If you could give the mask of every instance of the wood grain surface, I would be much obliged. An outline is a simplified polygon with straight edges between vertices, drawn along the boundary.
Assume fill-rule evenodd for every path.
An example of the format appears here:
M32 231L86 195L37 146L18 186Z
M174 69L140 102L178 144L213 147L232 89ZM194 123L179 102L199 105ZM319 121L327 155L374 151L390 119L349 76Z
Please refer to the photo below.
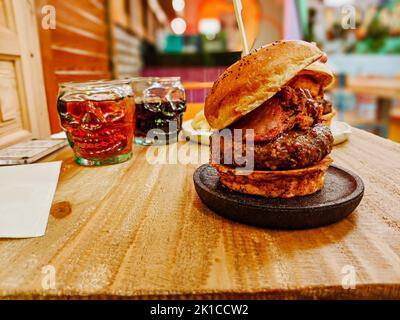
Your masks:
M109 29L107 13L107 0L35 0L36 14L39 26L48 14L41 11L48 5L55 7L56 13L56 29L38 28L41 47L41 52L49 116L52 134L61 131L57 107L57 101L58 85L63 82L111 79Z
M18 240L0 240L0 294L2 298L269 298L299 299L304 298L400 298L400 145L356 129L348 142L335 148L333 155L336 164L352 169L363 178L366 188L365 196L356 212L344 221L324 228L302 231L275 231L246 226L222 218L205 208L195 192L192 180L193 171L201 164L150 165L145 158L150 149L135 147L134 158L129 162L119 165L97 168L84 168L74 164L71 151L67 148L45 160L63 160L62 172L46 234L43 238ZM356 289L344 289L342 283L347 272L353 268L356 274ZM54 289L45 289L48 266L56 272ZM198 147L192 144L186 151L194 151ZM179 144L179 150L183 152L184 144Z

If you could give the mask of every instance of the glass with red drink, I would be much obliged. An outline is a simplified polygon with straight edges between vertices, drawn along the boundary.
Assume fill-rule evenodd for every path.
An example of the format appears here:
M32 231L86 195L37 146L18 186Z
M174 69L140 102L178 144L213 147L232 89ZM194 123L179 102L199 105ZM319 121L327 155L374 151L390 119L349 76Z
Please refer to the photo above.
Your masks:
M132 157L132 148L135 125L135 102L130 80L116 80L112 81L97 81L77 83L65 83L60 85L58 101L58 111L62 127L66 133L70 145L74 152L75 159L78 164L86 166L96 166L120 163L127 161Z

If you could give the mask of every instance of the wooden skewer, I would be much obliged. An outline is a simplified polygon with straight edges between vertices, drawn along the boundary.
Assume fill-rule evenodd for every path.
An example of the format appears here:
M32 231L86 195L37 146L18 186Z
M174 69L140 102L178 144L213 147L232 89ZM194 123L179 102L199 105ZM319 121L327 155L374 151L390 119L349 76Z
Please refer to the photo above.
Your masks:
M243 48L243 55L245 55L249 54L249 49L248 45L245 31L242 16L242 5L241 0L233 0L234 7L235 11L236 19L238 24L241 40Z

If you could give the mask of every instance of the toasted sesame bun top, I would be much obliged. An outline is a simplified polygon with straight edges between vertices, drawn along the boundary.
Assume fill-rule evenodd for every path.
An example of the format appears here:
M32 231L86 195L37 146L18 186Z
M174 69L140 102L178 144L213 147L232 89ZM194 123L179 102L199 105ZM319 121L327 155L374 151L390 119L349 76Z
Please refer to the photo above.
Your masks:
M225 128L261 105L277 93L280 89L300 72L307 67L322 57L324 53L317 47L313 44L304 41L296 40L282 40L262 47L254 52L246 56L228 68L219 78L214 84L212 89L206 100L205 107L205 116L211 127L215 129L221 129Z

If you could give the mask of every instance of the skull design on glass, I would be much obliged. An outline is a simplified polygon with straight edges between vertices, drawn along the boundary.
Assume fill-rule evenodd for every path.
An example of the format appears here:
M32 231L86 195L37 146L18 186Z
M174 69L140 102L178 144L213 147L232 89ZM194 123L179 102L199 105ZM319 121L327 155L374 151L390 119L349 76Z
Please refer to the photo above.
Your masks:
M131 157L135 118L135 108L132 90L128 80L122 81L108 81L84 83L70 83L61 85L58 103L58 110L62 127L65 131L70 145L74 151L77 162L84 165L97 165L117 163L125 161Z
M185 91L182 85L179 77L168 77L164 78L152 77L142 77L132 79L132 85L135 93L136 111L136 120L135 143L143 145L147 145L152 144L156 139L160 144L167 143L176 142L182 126L183 115L186 110L186 98Z

